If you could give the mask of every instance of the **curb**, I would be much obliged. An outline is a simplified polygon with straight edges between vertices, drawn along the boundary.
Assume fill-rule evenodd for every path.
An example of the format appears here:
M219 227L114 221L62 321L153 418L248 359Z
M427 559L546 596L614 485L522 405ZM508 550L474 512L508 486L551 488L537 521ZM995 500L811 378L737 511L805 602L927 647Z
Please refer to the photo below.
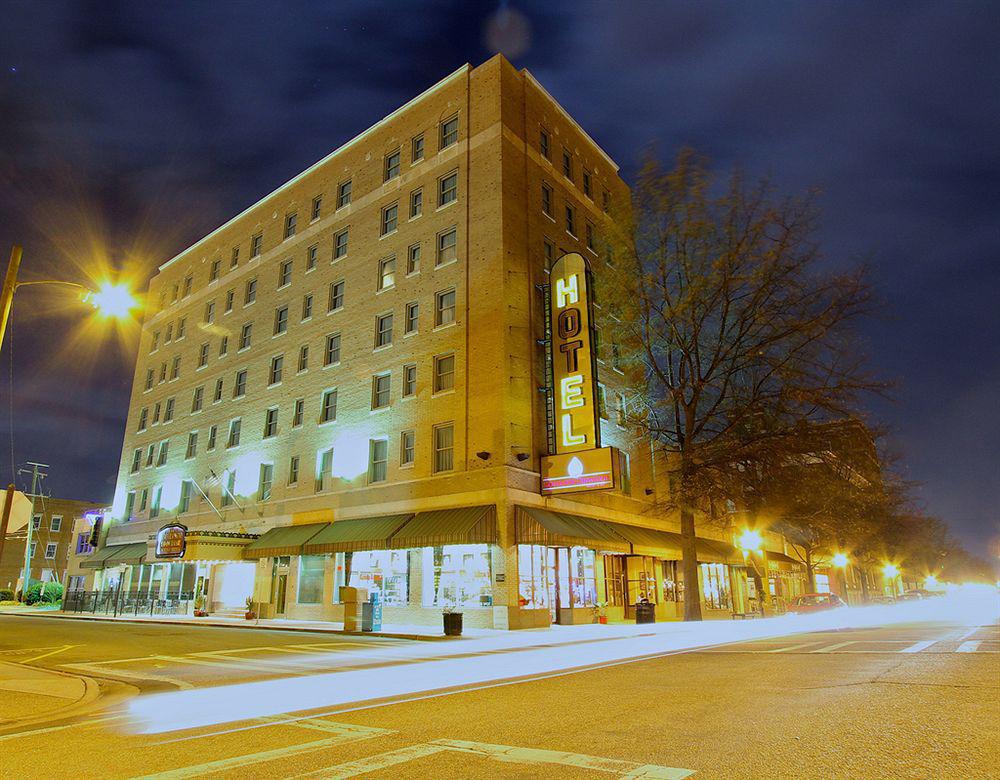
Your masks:
M432 642L468 638L470 637L453 637L442 635L433 635L381 632L365 632L332 630L303 626L262 626L248 620L246 625L238 623L222 623L208 622L202 623L181 620L126 618L109 618L97 616L71 615L54 611L45 613L0 612L0 617L7 614L19 617L51 618L92 622L123 623L149 625L163 625L226 628L242 630L251 629L273 631L287 631L307 633L330 634L341 636L390 638Z
M101 698L101 692L99 684L92 678L45 667L30 666L0 660L0 665L17 669L29 669L35 672L63 677L81 681L84 686L84 693L80 698L36 716L8 721L0 721L0 729L6 731L10 729L17 729L41 723L45 723L73 716L90 709L92 704Z

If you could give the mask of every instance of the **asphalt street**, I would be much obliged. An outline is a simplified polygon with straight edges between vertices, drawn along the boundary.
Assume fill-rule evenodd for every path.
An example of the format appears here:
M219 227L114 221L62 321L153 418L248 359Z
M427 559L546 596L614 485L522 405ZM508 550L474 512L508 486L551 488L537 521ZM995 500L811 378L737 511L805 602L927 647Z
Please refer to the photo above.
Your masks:
M137 701L164 702L205 691L218 701L231 700L236 690L278 698L302 683L333 687L357 674L388 675L402 670L421 677L437 657L478 667L527 657L537 650L472 641L426 642L245 629L98 623L0 615L0 660L82 676L98 682L104 695L88 713L0 732L0 777L37 778L225 777L530 778L985 778L1000 777L1000 626L941 621L803 633L676 652L569 673L528 674L517 682L501 681L318 710L231 720L193 729L140 734L130 709ZM570 629L545 633L545 651L573 656L580 648L636 641L627 637L607 638Z

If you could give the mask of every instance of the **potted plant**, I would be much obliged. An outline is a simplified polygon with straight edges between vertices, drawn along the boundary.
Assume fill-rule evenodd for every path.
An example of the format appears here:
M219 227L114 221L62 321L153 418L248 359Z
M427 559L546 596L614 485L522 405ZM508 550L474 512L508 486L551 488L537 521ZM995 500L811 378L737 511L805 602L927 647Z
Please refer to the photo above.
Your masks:
M204 617L209 614L205 608L206 600L204 594L200 594L195 598L194 605L194 617Z
M600 624L607 624L607 617L606 610L607 602L598 602L596 606L596 622Z
M443 611L443 620L444 634L447 636L461 636L463 627L463 613L452 607L445 607Z
M254 603L252 597L247 597L246 602L246 609L245 616L246 620L252 620L256 619L257 615L256 611L254 609Z

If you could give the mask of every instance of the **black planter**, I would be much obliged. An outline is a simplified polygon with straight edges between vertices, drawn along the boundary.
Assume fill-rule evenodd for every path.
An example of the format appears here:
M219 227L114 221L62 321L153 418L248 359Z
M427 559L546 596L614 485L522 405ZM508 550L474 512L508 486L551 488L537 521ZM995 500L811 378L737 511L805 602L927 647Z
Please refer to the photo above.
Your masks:
M443 613L443 618L444 634L447 636L461 636L463 627L463 614L459 612L451 612L449 613Z

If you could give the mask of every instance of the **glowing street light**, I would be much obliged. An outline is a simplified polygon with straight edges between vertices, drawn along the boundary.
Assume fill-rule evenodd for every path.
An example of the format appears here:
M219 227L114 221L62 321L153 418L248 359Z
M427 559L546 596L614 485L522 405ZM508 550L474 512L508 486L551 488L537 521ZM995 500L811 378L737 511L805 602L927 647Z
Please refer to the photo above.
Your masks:
M749 552L753 552L760 553L762 547L763 539L760 532L752 529L744 529L738 538L737 545L743 550L745 555Z
M842 568L846 567L849 563L849 558L847 554L842 552L836 552L832 557L832 564L838 568Z
M935 588L939 585L937 578L932 574L928 574L925 578L924 583L924 587L927 589Z
M883 567L882 571L884 575L887 579L893 579L899 575L899 571L898 567L891 563L887 563Z
M103 282L96 291L87 291L83 297L84 301L90 303L103 317L118 318L125 318L137 305L137 301L125 285L108 282Z

